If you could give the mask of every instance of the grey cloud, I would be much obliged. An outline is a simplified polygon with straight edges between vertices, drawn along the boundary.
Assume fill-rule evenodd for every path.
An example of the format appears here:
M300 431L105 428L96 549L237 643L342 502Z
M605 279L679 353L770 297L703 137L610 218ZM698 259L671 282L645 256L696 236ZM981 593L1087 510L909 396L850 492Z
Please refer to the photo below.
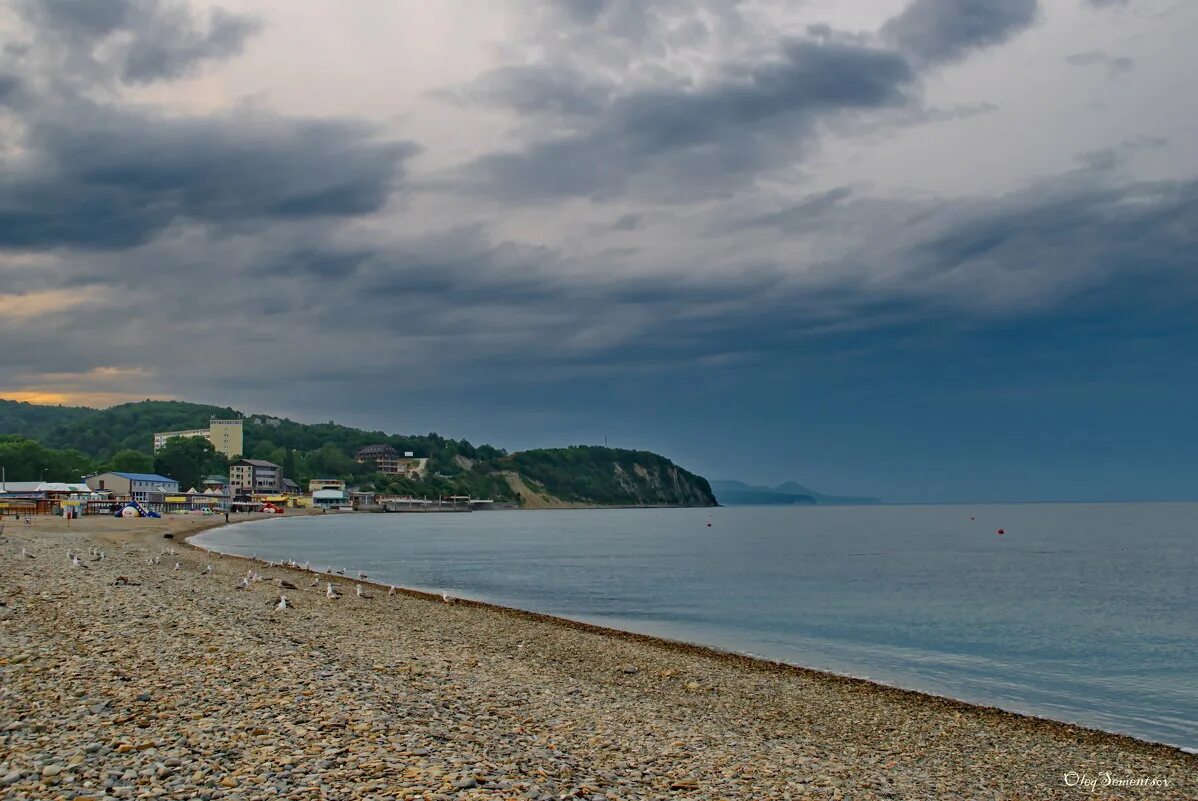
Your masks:
M1108 75L1113 76L1130 72L1134 69L1135 65L1134 59L1122 56L1113 56L1099 51L1088 51L1088 52L1072 54L1066 57L1066 61L1075 66L1087 66L1100 65L1106 67Z
M925 64L935 64L959 60L974 50L1003 43L1032 25L1038 17L1038 0L913 0L906 8L883 27L882 35Z
M208 31L202 32L174 19L167 25L159 18L145 36L134 41L125 55L122 71L123 79L131 83L144 83L183 76L204 61L225 59L241 52L248 38L260 29L260 23L256 19L231 14L220 9L214 9L210 15Z
M714 188L725 189L763 169L793 159L795 147L813 134L817 121L837 112L898 106L906 102L905 88L915 77L905 58L891 51L847 43L806 39L788 42L775 60L760 64L732 66L719 80L698 89L665 87L630 92L611 100L586 129L576 134L535 142L520 152L488 156L467 167L467 176L495 194L515 198L540 199L569 195L601 197L625 190L632 183L650 192L709 192Z
M0 73L0 106L12 105L20 97L23 87L23 83L17 76L10 74Z
M607 7L609 0L558 0L557 4L563 12L576 22L587 24L593 23Z
M138 12L152 9L153 3L140 5L134 0L108 0L104 3L91 0L22 0L18 5L19 10L26 16L45 28L72 40L77 41L102 38L131 23Z
M295 120L267 114L246 113L207 117L162 117L77 103L44 112L29 125L28 144L32 155L0 177L0 247L43 248L62 246L117 248L141 243L176 220L193 220L232 228L271 219L357 216L377 211L385 204L414 148L412 144L373 141L370 128L344 121Z
M141 84L178 78L193 72L206 62L223 60L240 53L246 42L262 26L256 18L215 8L208 12L206 21L200 22L185 3L165 0L23 0L17 8L33 28L42 48L57 47L65 51L64 61L73 65L75 77L87 81L97 81L109 73L127 83Z
M471 83L459 88L435 93L436 97L461 104L474 104L507 108L521 114L595 115L603 109L612 91L610 87L595 82L569 66L543 64L510 66L490 71Z

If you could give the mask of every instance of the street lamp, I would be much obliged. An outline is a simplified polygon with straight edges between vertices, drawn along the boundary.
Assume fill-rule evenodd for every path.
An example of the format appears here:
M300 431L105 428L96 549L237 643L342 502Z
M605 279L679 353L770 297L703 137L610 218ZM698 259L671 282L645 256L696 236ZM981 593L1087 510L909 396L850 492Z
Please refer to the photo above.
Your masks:
M45 475L48 469L47 467L43 467L41 473L41 480L44 484L45 479Z

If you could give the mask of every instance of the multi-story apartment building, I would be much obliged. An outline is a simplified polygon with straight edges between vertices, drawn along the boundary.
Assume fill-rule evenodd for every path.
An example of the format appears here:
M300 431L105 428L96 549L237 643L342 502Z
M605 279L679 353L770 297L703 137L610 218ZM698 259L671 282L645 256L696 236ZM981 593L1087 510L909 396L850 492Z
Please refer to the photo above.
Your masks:
M231 458L239 457L244 452L243 423L241 419L226 420L211 419L209 428L163 432L155 432L154 437L154 451L161 449L169 439L176 437L202 437L209 440L217 451Z
M235 492L254 493L279 493L283 488L281 470L278 465L264 460L242 459L229 466L229 477L230 485Z
M419 479L427 470L428 458L416 458L410 450L401 455L392 446L384 444L365 446L355 453L355 460L360 463L374 462L379 473L404 476L411 478Z

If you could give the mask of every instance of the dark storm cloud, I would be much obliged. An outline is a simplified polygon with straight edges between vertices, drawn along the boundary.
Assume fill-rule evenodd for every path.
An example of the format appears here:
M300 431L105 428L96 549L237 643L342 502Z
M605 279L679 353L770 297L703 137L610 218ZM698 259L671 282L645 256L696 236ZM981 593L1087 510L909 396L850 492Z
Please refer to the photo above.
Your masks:
M1038 17L1038 0L912 0L906 8L883 27L882 35L923 63L934 64L959 60L975 49L1001 44L1032 25Z
M0 177L0 247L47 248L62 246L117 248L139 244L178 219L232 227L273 219L356 216L380 210L402 173L403 161L415 151L414 145L373 141L370 128L352 122L290 119L267 114L246 113L204 117L165 117L79 102L43 111L27 132L31 155Z
M103 68L111 69L124 82L138 84L177 78L193 72L206 62L224 60L241 52L249 38L261 28L260 22L253 17L231 13L220 8L211 9L203 23L183 3L161 0L22 0L17 8L33 28L43 46L57 46L69 52L70 59L87 79L98 79Z
M900 105L906 101L905 89L915 76L904 58L892 51L828 39L805 39L786 42L777 57L765 63L733 65L718 80L701 87L660 87L628 92L610 100L580 133L535 142L519 152L486 156L467 168L467 173L494 194L516 199L541 199L570 195L601 197L619 193L635 182L650 193L686 195L690 191L708 191L751 178L759 170L793 160L796 147L813 135L818 120L844 110L868 110Z

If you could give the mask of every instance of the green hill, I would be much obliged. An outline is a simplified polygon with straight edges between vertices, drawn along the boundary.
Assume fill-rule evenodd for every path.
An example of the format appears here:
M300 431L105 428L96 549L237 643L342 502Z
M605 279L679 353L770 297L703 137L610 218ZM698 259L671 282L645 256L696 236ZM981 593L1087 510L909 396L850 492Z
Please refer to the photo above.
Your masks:
M6 464L10 480L35 480L45 468L48 480L78 480L80 473L108 469L147 469L153 458L152 441L154 432L207 427L209 419L244 417L244 456L268 460L283 466L285 475L305 486L310 478L337 477L388 494L410 494L416 496L467 495L519 502L524 505L667 505L706 506L716 504L707 481L650 452L584 446L513 453L435 434L399 435L347 427L333 422L308 424L262 414L245 415L231 408L174 401L144 401L99 409L41 406L0 399L0 464ZM360 447L386 443L398 450L429 458L429 474L418 481L375 473L372 466L358 464L352 457Z

